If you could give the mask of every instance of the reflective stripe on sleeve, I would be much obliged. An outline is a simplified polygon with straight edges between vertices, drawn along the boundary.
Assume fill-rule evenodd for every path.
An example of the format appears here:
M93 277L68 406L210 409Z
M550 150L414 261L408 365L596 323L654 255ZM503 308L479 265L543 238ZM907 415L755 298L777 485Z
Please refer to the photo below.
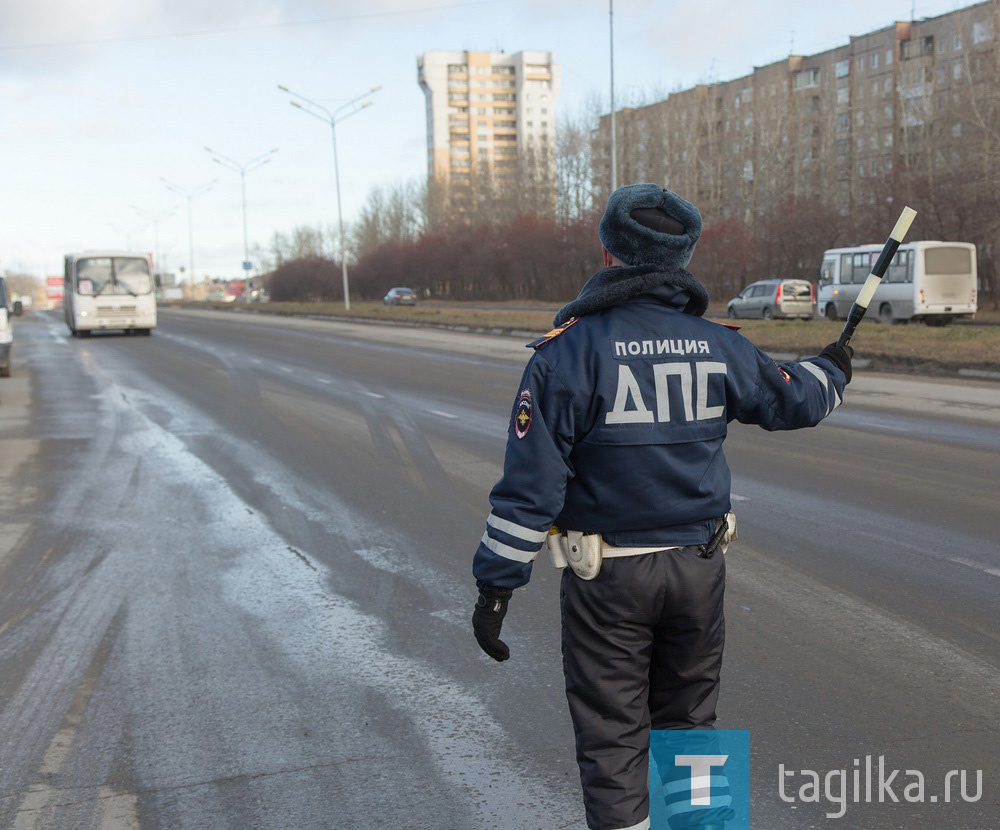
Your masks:
M538 544L544 541L547 535L547 531L537 531L517 524L513 522L499 517L492 513L487 517L487 524L509 535L527 542Z
M829 414L838 406L842 403L842 399L831 379L820 367L813 363L807 361L800 364L820 381L827 393L827 399L829 403L827 415Z
M502 557L512 560L524 563L532 562L536 557L540 547L533 551L527 551L518 549L500 542L490 537L488 533L484 533L481 542L488 549Z

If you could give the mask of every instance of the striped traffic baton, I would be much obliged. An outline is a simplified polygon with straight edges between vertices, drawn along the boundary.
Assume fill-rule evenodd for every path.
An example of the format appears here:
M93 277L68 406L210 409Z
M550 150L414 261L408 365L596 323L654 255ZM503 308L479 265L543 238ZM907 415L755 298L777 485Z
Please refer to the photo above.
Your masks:
M918 212L906 206L902 212L880 253L856 300L852 305L842 332L837 342L838 346L847 347L858 325L864 316L888 266Z

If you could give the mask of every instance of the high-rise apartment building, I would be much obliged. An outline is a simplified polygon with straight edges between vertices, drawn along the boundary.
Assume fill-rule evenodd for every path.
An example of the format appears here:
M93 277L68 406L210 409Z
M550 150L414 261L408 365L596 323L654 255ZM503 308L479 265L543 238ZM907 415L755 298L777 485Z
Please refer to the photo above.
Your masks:
M850 39L849 43L818 54L798 56L760 67L742 78L682 90L655 104L616 112L619 181L658 181L692 199L714 220L729 216L751 221L788 196L821 200L842 212L912 193L918 179L937 194L973 169L972 184L985 183L997 168L993 158L1000 121L1000 0L989 0L931 18L900 22ZM610 116L601 119L596 152L605 156L597 168L601 177L608 168Z
M549 52L525 51L513 54L466 51L453 52L431 51L418 58L418 81L426 96L428 148L428 175L456 184L469 183L473 173L486 169L497 179L503 179L522 157L530 155L537 160L552 164L556 131L555 107L560 85L559 69Z

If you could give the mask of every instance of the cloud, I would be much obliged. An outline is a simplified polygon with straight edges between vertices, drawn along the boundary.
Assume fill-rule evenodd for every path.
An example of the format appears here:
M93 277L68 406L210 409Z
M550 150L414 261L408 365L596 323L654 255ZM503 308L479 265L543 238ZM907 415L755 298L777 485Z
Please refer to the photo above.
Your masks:
M445 16L464 7L514 5L517 0L369 0L362 9L354 0L213 0L209 3L199 0L93 0L85 4L74 0L0 0L0 20L4 20L0 49L14 50L56 48L70 44L86 44L119 40L192 35L246 28L357 20L386 16Z
M290 20L289 11L291 5L280 0L212 0L211 4L196 0L93 0L84 4L73 0L0 0L0 19L4 23L0 41L0 68L37 75L64 73L84 62L95 60L109 49L121 44L163 41L218 32L285 24Z

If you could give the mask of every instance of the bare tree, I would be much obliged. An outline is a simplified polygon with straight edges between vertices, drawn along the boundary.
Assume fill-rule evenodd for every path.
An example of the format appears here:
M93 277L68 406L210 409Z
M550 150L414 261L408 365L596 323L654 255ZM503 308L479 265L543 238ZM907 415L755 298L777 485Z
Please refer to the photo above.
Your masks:
M352 246L355 256L360 257L383 244L414 238L429 225L425 207L427 185L409 181L403 183L375 188L371 190L354 226L352 236Z
M556 196L555 215L560 222L587 217L594 212L596 203L594 181L594 158L590 135L593 127L582 115L564 122L560 126L556 147L555 192Z

